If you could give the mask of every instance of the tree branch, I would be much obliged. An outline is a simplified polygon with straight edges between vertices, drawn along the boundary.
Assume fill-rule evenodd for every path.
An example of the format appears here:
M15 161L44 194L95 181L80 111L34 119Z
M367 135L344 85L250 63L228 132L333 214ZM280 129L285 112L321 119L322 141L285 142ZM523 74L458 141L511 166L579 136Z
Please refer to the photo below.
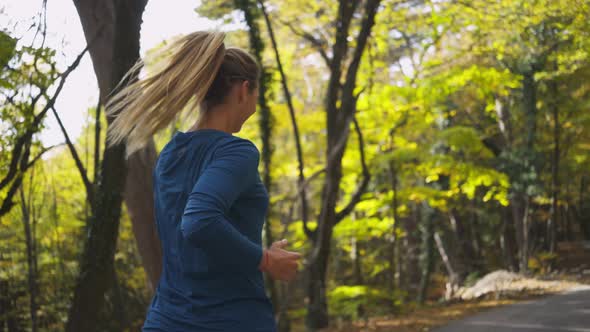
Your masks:
M35 115L31 124L22 135L18 137L11 153L11 159L8 172L0 182L0 191L12 182L0 208L0 216L8 213L14 204L12 199L22 182L22 177L25 171L32 166L40 158L42 154L53 147L45 149L31 161L29 162L30 151L33 135L39 131L39 127L47 111L54 106L56 100L60 93L67 78L72 71L77 68L82 58L88 50L88 44L85 49L80 53L74 61L64 72L59 75L59 82L55 92L49 100L39 114ZM41 88L39 94L31 99L33 106L41 96L46 94L47 89Z
M26 165L26 169L30 168L38 159L42 157L43 154L55 147L58 146L62 145L63 143L61 144L53 145L49 147L45 148L43 148L41 152L36 156Z
M263 1L262 0L258 0L262 13L264 17L273 48L278 69L281 76L281 80L282 86L290 113L291 123L293 129L298 161L298 188L299 186L298 193L301 200L302 212L302 220L305 234L310 238L312 236L312 232L308 227L307 223L308 219L308 209L305 189L304 162L299 131L291 95L288 86L287 77L283 69L273 29Z
M9 212L10 210L15 204L13 201L14 196L16 193L22 182L22 174L19 174L16 178L12 183L4 198L0 207L0 216L2 216Z
M279 19L279 22L288 27L291 32L296 35L306 40L318 51L320 55L324 60L328 68L331 66L331 60L327 53L325 49L327 42L318 38L317 38L310 33L301 29L296 28L293 24L294 23ZM261 1L259 0L259 4Z
M371 33L372 28L375 22L375 17L381 0L367 0L364 11L366 12L361 24L361 29L358 36L356 46L353 52L353 56L350 64L347 70L345 83L343 87L343 99L348 95L354 98L353 93L356 84L356 78L360 64L361 59L368 39ZM351 113L353 109L353 105L349 105L347 108Z
M356 117L353 116L353 122L355 126L355 130L357 134L359 147L359 151L361 160L362 172L362 179L347 205L340 211L336 213L336 219L335 224L338 223L352 211L360 200L362 195L365 191L368 184L371 176L366 163L364 151L364 142L361 130Z
M45 106L40 113L35 116L30 126L23 135L18 138L13 149L11 156L11 161L9 166L9 170L5 177L0 182L0 190L4 188L15 176L17 172L17 165L19 160L21 159L22 149L26 142L31 138L33 134L37 132L41 122L47 112L54 104L62 89L66 79L73 70L78 66L81 59L89 49L87 45L86 47L78 56L75 60L60 76L60 81L54 95L50 98Z
M326 103L328 138L328 151L332 150L339 154L339 150L330 148L337 143L332 141L338 136L332 133L334 131L339 131L339 112L338 102L342 86L341 85L342 63L347 53L348 45L349 29L354 12L358 3L357 1L339 1L338 13L337 18L335 40L332 49L332 59L330 65L330 77L328 83L326 95ZM340 135L344 137L344 144L348 135Z
M93 186L88 177L87 172L77 152L75 147L72 142L63 124L59 115L53 106L50 107L58 123L66 141L68 147L78 169L86 189L87 195L87 199L90 205L90 206L94 206L94 193Z

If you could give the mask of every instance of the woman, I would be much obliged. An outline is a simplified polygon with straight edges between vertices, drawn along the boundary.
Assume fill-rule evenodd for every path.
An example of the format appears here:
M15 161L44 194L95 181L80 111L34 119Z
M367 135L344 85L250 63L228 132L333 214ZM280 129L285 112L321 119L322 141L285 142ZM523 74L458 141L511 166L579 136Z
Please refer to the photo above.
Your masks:
M222 32L195 32L180 39L156 57L165 61L145 77L127 85L111 98L107 108L107 116L115 118L110 126L107 139L110 144L126 141L128 155L140 148L159 130L168 126L185 108L190 112L198 108L197 119L188 132L177 131L161 151L153 174L156 224L163 254L163 271L143 326L143 331L276 331L272 305L265 292L262 272L274 279L288 281L296 275L300 254L285 250L286 240L276 242L268 249L261 247L261 232L269 202L267 192L258 174L259 152L251 141L233 135L255 111L258 93L259 67L252 56L239 48L225 48ZM140 69L143 63L139 63L130 70L125 80ZM172 53L164 58L163 53Z

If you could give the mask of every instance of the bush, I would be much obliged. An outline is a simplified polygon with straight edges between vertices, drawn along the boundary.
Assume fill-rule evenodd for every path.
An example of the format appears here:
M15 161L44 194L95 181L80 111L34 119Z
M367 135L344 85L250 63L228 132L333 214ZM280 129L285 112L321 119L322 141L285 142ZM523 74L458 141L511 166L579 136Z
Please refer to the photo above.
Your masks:
M353 286L339 286L329 292L328 296L330 305L329 307L332 315L347 320L356 320L364 317L370 312L374 314L382 313L393 306L399 305L400 301L395 295L393 299L386 292L372 287L361 285Z

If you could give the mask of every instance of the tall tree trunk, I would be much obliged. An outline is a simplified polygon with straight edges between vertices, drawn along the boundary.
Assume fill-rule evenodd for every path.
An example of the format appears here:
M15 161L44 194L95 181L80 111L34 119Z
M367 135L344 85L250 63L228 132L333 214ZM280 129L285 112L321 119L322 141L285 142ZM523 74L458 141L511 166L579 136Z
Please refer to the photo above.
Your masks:
M537 122L537 108L536 104L537 100L536 91L536 85L534 77L536 71L530 70L523 73L522 85L523 89L523 105L526 122L526 130L527 134L526 139L526 147L529 153L533 151L536 136Z
M449 212L449 218L454 235L455 240L458 245L459 252L458 256L459 260L459 272L462 280L464 279L468 273L479 270L481 268L478 262L479 260L477 256L476 251L471 240L472 237L464 220L463 221L464 216L459 214L456 208L451 208Z
M502 229L501 241L505 265L510 271L518 271L518 262L514 259L517 255L520 232L517 225L516 218L514 214L516 210L513 204L515 199L510 199L510 207L501 207ZM497 147L493 149L496 157L500 157L503 151L509 152L513 150L513 137L514 137L510 111L504 102L498 97L495 98L495 109L497 116L498 125L504 141L505 148ZM517 193L511 189L510 196L514 198ZM510 179L512 183L516 180Z
M115 270L112 270L113 273L112 278L113 286L111 289L112 295L113 311L114 315L113 320L114 320L113 324L117 329L122 331L127 328L128 320L127 310L126 309L124 303L122 291L118 276Z
M281 77L281 84L284 95L289 111L294 138L298 163L298 189L301 205L301 215L304 233L310 238L313 236L311 230L307 227L308 217L308 207L305 183L304 167L305 167L299 131L294 108L286 74L283 68L278 46L274 34L274 32L270 18L265 8L264 1L258 0L261 10L265 20L267 29L273 49L278 70Z
M558 204L560 185L559 181L560 137L559 109L557 104L558 88L556 80L549 81L549 87L552 99L550 103L550 107L553 119L553 141L552 162L551 166L552 172L551 197L551 205L550 218L547 225L548 241L548 248L551 253L554 253L556 249L558 215L559 213Z
M420 279L419 261L420 241L420 235L418 227L420 218L420 211L418 207L415 203L410 203L410 216L406 217L403 222L405 235L404 240L404 272L401 281L402 287L407 293L409 298L415 298L416 295L417 283Z
M351 253L353 264L353 273L354 277L353 278L356 285L361 285L364 283L362 275L362 262L360 253L361 249L361 245L358 240L356 236L351 236Z
M526 272L528 262L524 261L524 258L528 255L524 252L528 250L528 243L525 243L525 225L524 221L525 215L525 204L524 200L523 195L515 192L510 200L510 205L512 209L512 213L513 223L515 227L516 241L518 245L518 268L520 272Z
M271 80L271 75L266 68L263 61L264 43L260 34L260 30L257 19L261 16L255 0L234 0L234 5L244 13L244 17L249 28L248 32L249 34L250 47L261 68L261 76L259 84L259 96L258 100L259 110L259 129L262 142L262 150L261 155L263 163L263 182L270 193L272 183L270 167L271 167L272 151L271 141L272 129L272 115L267 100L269 89L269 84ZM266 278L267 287L270 291L270 295L275 315L280 305L277 286L275 282L272 278ZM266 217L265 230L265 235L266 245L271 246L273 239L272 228L270 222L271 209L269 209Z
M333 227L355 208L367 186L370 178L364 159L363 143L358 124L354 121L359 139L359 146L363 171L362 178L355 192L350 200L341 211L336 211L342 176L342 158L349 138L350 125L353 121L356 110L356 102L358 97L355 93L357 75L364 49L372 29L380 2L379 0L369 0L365 2L363 17L355 48L348 66L344 67L348 45L349 29L358 2L354 1L340 0L339 3L335 41L330 62L330 76L327 89L326 104L327 130L326 161L326 172L321 197L321 206L315 235L312 242L312 251L309 264L309 273L307 281L308 308L306 319L306 325L312 331L328 326L329 321L326 297L326 274L328 266ZM345 82L341 84L341 77L345 69Z
M162 269L162 253L159 239L156 228L153 195L153 170L157 157L154 141L150 140L146 146L129 157L126 162L127 173L123 198L131 221L132 229L145 273L149 289L153 292L157 286Z
M398 229L400 221L398 213L398 178L396 169L393 161L390 161L389 166L389 176L392 188L392 200L391 204L393 223L391 238L390 259L390 285L389 285L392 296L394 295L395 289L399 289L400 285L401 267L401 256L400 252L401 248L401 242L398 236L399 231Z
M23 221L26 245L28 274L27 273L29 295L30 299L29 305L32 331L35 332L38 330L37 310L37 305L36 301L37 297L37 278L35 273L34 262L33 244L34 240L31 230L31 221L30 208L27 204L22 186L19 189L20 192L22 217Z
M501 207L502 219L502 233L501 237L502 243L502 247L504 259L504 264L508 270L513 271L518 271L518 264L515 258L516 249L517 247L514 234L515 234L515 229L514 224L509 207L505 207Z
M3 332L5 326L7 332L21 332L25 329L21 326L19 317L14 313L18 311L16 303L16 297L14 292L10 284L9 280L0 279L0 329L1 327Z
M9 305L8 298L9 300L8 291L9 287L8 286L8 280L4 279L0 279L0 330L4 332L9 318ZM0 259L4 259L3 258L0 252Z
M328 262L329 252L330 254L329 245L322 244L322 247L314 246L317 251L314 262L309 265L307 289L308 300L308 304L306 320L306 324L311 332L319 328L327 327L329 322L327 309L326 286L326 273ZM327 234L333 229L325 230L324 236L328 237Z
M535 69L531 69L524 72L522 81L523 95L523 105L526 127L525 148L526 168L525 172L529 172L538 173L535 166L534 149L534 145L536 137L537 121L537 106L536 85L534 77L535 73ZM518 222L521 229L520 255L520 263L519 261L520 272L525 273L528 269L529 247L529 232L530 216L532 213L530 203L531 199L525 190L518 193L521 204L517 205L522 209L517 215L523 219ZM524 184L526 189L533 184L527 179Z
M586 175L582 175L579 188L578 211L576 214L576 219L579 224L582 231L586 240L590 240L590 201L588 201L587 196L588 177Z
M100 105L107 102L109 94L123 76L139 57L139 32L141 21L141 16L148 0L123 1L119 0L101 0L97 1L83 0L74 0L82 25L87 42L92 41L89 50L92 60L100 91L97 115L97 121L100 116ZM152 181L152 174L157 156L154 143L150 141L145 148L130 156L125 162L125 167L129 175L125 180L125 188L122 193L132 224L132 228L146 276L148 287L153 291L157 285L162 268L162 254L155 223ZM95 147L96 160L95 165L99 162L98 148ZM98 127L94 137L100 137L100 127ZM100 180L101 173L95 179ZM116 23L118 17L122 22ZM98 183L94 183L99 191ZM96 170L102 169L96 166Z
M482 243L483 243L481 235L480 228L477 211L476 199L474 198L470 200L471 214L471 222L469 223L469 227L471 234L471 240L472 246L476 260L474 263L475 266L480 269L482 268L482 258L481 260L482 252Z
M304 163L299 131L294 108L286 74L283 69L280 55L274 32L270 18L266 10L263 0L257 0L265 21L267 30L274 53L278 71L281 77L281 84L285 98L289 111L291 123L294 134L294 139L297 153L298 167L298 189L301 205L301 216L304 232L308 238L312 238L312 233L308 226L308 210L307 197L305 185ZM290 320L288 316L289 294L289 289L287 285L283 289L282 303L280 305L278 315L278 330L282 332L286 332L290 331ZM269 235L270 233L270 225L267 224Z
M421 216L421 223L420 227L422 239L420 264L421 266L421 275L419 291L417 299L418 303L423 304L426 300L430 278L434 265L434 221L435 211L427 202L423 202L421 206L422 211Z
M90 221L89 230L80 262L80 273L77 279L65 331L95 331L98 325L98 319L104 303L104 295L111 285L114 266L113 265L126 178L125 146L120 144L107 147L104 152L95 203ZM79 13L87 41L92 41L91 54L101 93L101 100L107 101L107 97L139 57L139 32L146 0L124 0L104 1L98 4L89 0L79 0L74 2ZM113 119L107 116L107 124L111 123ZM91 40L99 33L98 41Z

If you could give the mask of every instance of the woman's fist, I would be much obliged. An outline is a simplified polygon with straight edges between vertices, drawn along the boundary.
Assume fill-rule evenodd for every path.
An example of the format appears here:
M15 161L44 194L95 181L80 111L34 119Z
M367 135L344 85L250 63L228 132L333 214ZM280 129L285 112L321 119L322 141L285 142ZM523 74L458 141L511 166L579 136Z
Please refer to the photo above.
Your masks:
M287 239L282 239L284 240L274 242L269 249L263 249L263 256L259 267L261 271L269 274L274 279L286 281L292 280L296 275L298 267L298 262L301 257L300 253L288 251L283 249L287 244Z

